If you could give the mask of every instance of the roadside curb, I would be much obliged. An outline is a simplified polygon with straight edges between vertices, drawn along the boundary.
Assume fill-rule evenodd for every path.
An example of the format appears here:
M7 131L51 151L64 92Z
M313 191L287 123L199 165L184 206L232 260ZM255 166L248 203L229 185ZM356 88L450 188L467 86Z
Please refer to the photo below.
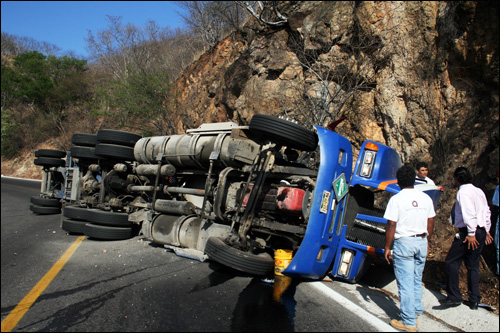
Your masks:
M435 309L440 305L439 300L445 299L446 295L440 291L428 289L424 284L423 289L423 295L422 300L424 308L424 318L419 318L418 331L437 331L434 323L437 322L446 327L451 331L460 332L499 332L499 317L495 314L483 308L476 310L472 310L466 305L462 304L456 307L441 309ZM399 301L397 284L393 276L386 270L381 269L371 276L375 277L381 277L380 281L370 281L370 285L373 283L377 289L389 296L393 299L399 310ZM385 285L376 285L381 282ZM386 277L382 277L385 273Z

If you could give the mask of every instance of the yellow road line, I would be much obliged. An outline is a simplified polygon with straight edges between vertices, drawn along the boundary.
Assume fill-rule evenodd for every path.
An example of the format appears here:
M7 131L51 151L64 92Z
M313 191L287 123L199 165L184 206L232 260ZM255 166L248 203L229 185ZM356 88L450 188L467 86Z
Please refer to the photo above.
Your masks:
M37 299L64 266L74 253L82 241L84 240L85 236L79 236L70 247L52 267L45 275L25 297L21 301L1 323L1 332L10 332L17 324Z

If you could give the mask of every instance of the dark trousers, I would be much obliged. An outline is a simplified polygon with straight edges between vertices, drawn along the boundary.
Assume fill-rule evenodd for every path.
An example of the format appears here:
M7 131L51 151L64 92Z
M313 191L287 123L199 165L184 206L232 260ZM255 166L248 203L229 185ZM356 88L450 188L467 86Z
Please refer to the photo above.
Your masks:
M460 228L459 231L460 239L455 238L445 260L446 288L449 299L455 301L462 301L462 298L459 286L459 272L462 261L463 260L467 269L467 280L469 300L471 302L480 302L479 284L479 265L481 253L485 244L486 232L484 228L477 228L475 236L480 245L475 249L468 249L468 243L463 243L467 235L467 228Z

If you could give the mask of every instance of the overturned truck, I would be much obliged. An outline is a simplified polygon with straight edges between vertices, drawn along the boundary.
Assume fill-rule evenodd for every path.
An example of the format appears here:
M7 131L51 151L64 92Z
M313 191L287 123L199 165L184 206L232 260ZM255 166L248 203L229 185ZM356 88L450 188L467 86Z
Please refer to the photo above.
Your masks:
M329 273L334 277L353 282L359 280L372 262L383 257L386 221L383 217L385 205L392 194L399 192L395 175L402 162L396 151L375 141L364 141L354 167L352 145L346 138L334 132L333 128L316 127L311 131L293 122L265 115L255 115L248 126L226 123L205 124L182 135L147 137L133 137L110 130L98 131L94 145L89 145L89 155L82 156L80 149L72 149L75 166L66 176L66 188L62 217L63 229L70 231L76 223L90 237L105 239L106 228L114 228L115 235L121 228L126 236L141 233L150 240L173 250L180 255L203 260L207 258L240 271L257 275L267 275L274 271L273 251L280 249L293 250L293 258L283 274L297 278L318 279ZM423 188L437 204L440 191L431 185Z

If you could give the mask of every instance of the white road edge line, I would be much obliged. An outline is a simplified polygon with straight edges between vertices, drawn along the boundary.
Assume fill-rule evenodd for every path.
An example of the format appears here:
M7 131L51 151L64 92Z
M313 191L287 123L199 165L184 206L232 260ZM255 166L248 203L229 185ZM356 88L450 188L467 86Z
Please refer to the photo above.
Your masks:
M318 281L316 282L311 282L306 284L313 287L327 296L333 299L340 304L354 313L358 314L363 313L363 315L359 317L370 325L376 328L382 332L400 332L391 326L354 303L325 285L323 282Z
M15 179L23 180L32 181L41 182L41 180L35 179L22 178L16 177L7 176L1 175L2 178Z

